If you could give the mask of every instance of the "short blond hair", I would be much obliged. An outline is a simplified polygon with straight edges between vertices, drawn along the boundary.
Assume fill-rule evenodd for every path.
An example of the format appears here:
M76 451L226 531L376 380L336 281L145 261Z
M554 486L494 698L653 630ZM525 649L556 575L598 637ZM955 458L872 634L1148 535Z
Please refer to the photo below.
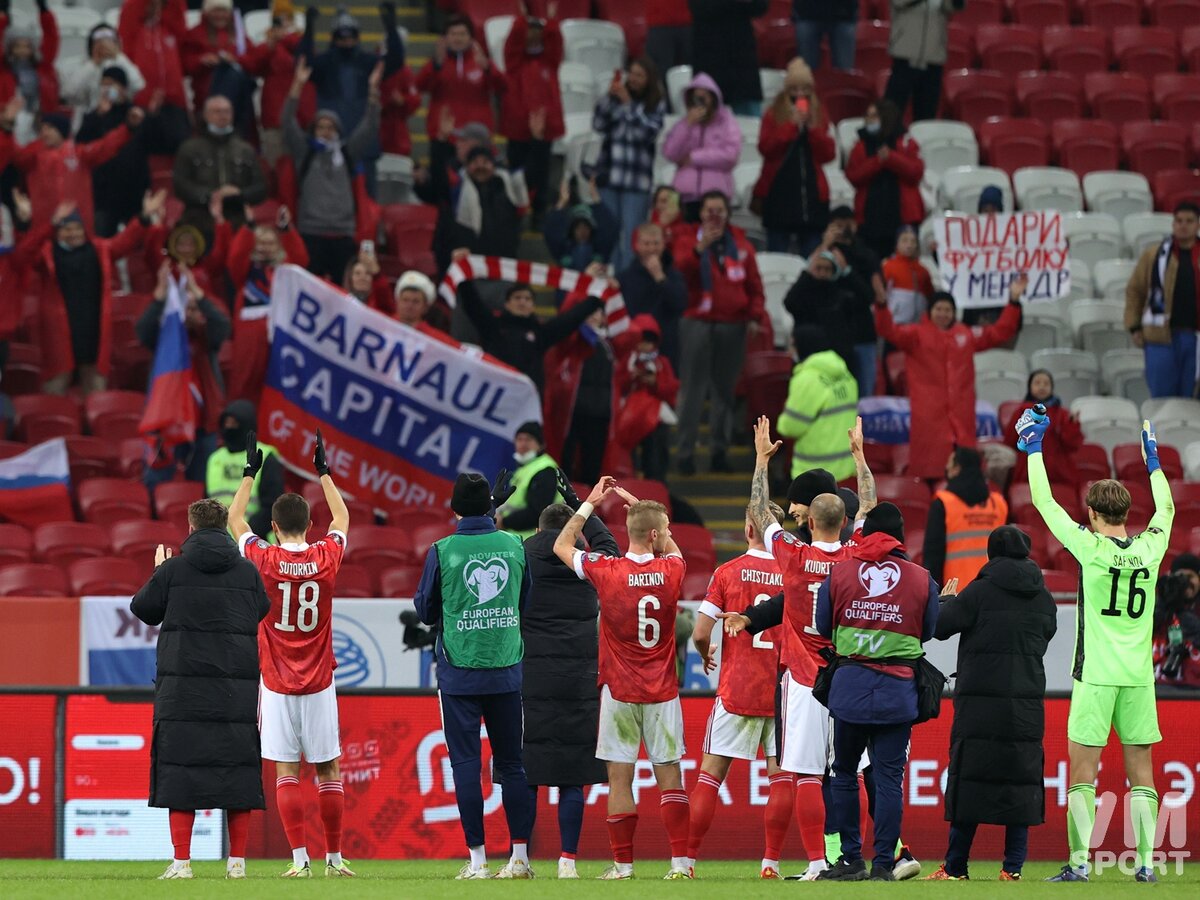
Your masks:
M1086 505L1094 511L1109 525L1125 525L1132 502L1130 493L1121 482L1111 479L1104 479L1095 482L1089 487L1086 497Z
M662 530L669 522L666 506L656 501L642 500L631 505L627 512L626 526L630 539L643 542L648 539L650 531L655 529Z

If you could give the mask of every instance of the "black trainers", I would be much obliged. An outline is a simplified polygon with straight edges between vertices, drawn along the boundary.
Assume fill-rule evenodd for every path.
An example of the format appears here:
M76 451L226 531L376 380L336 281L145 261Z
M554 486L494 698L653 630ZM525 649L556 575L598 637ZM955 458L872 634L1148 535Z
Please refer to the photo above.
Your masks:
M869 881L895 881L896 879L892 870L880 865L873 865L871 869Z
M835 865L817 875L817 880L850 881L857 881L868 880L868 874L865 861L861 858L848 863L843 856Z

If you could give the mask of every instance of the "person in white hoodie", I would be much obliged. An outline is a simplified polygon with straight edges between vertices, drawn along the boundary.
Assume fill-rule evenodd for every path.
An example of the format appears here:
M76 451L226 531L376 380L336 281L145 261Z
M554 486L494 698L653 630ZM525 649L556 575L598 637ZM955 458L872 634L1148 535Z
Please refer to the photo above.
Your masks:
M102 73L106 68L119 67L125 71L128 81L128 94L133 97L145 87L145 80L139 69L122 51L116 29L104 23L95 26L88 35L87 57L76 64L65 76L62 83L63 100L74 109L77 118L95 109L103 96L101 84Z

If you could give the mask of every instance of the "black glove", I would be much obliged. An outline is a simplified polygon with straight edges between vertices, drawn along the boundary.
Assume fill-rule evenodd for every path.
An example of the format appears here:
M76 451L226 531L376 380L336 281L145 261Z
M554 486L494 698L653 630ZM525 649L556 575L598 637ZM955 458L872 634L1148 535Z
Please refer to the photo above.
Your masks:
M582 502L578 496L571 481L567 478L566 474L561 468L557 470L557 489L559 494L564 498L564 502L574 510L578 510Z
M327 462L324 443L319 427L316 432L315 444L313 462L314 468L319 477L330 474L329 466Z
M397 20L396 5L394 2L382 2L379 7L380 15L382 23L388 30L395 30Z
M515 486L511 483L510 472L506 469L502 469L498 474L492 489L492 500L494 508L497 510L505 504L515 491Z
M264 458L262 451L258 448L256 432L251 430L247 435L246 452L246 463L243 472L243 477L255 478L262 467Z

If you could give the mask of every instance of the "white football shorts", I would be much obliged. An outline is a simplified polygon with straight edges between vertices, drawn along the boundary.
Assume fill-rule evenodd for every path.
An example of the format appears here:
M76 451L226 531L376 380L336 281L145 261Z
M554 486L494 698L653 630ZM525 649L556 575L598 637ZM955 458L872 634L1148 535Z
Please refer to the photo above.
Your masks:
M334 683L320 692L300 695L280 694L267 689L260 681L259 722L262 758L279 762L300 762L301 756L310 763L326 763L341 756L337 700Z
M832 719L828 710L813 697L812 688L795 681L789 673L784 673L781 682L782 744L779 765L784 771L813 776L824 776L832 762L833 756ZM857 769L861 771L869 765L869 756L865 751Z
M679 697L659 703L628 703L614 699L606 684L602 689L596 754L596 758L607 761L632 764L638 761L640 746L644 743L647 757L653 765L663 765L678 762L685 753L682 711Z
M716 697L707 725L703 749L704 753L724 757L751 760L757 759L760 746L764 757L777 757L775 716L762 717L737 715L726 710L720 697Z

